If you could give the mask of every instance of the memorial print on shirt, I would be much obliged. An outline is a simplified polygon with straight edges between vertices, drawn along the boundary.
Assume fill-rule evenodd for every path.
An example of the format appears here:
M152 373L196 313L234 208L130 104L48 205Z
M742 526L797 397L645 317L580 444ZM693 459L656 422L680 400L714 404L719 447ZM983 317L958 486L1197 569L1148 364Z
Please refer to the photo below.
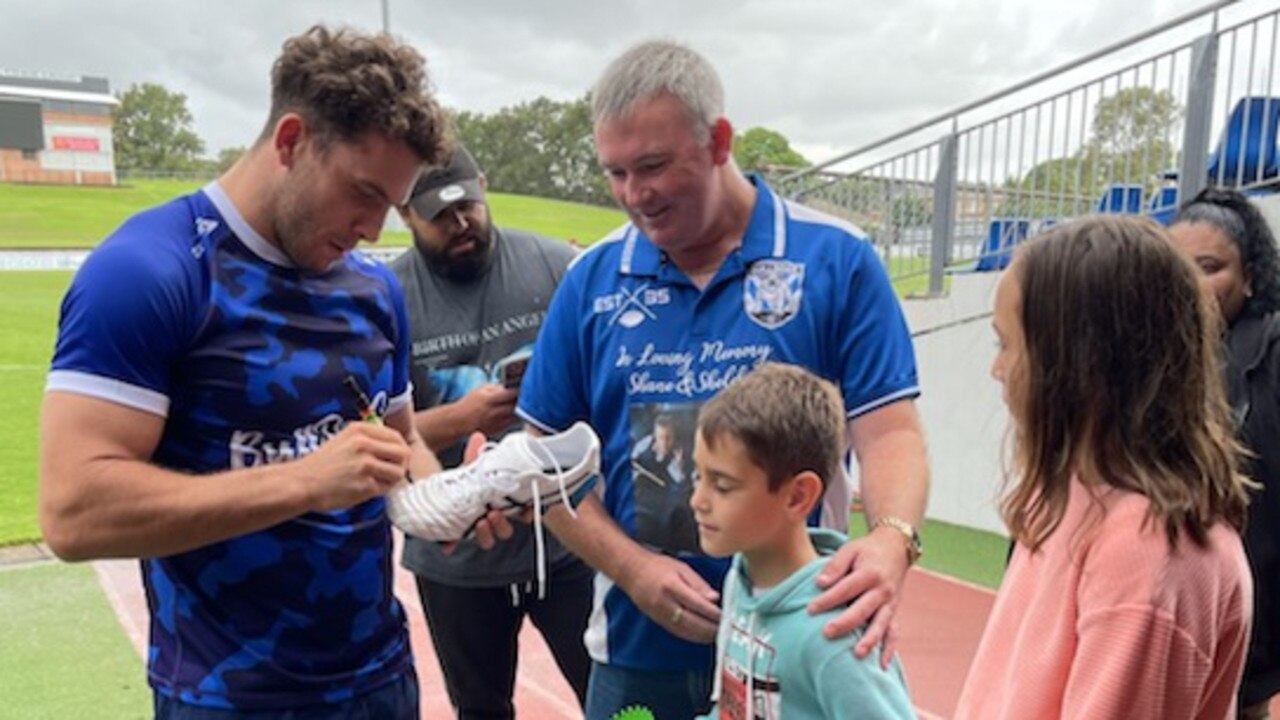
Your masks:
M669 554L701 554L693 512L689 504L695 479L692 455L697 414L700 403L652 403L632 405L630 410L632 487L634 495L636 538L640 543Z

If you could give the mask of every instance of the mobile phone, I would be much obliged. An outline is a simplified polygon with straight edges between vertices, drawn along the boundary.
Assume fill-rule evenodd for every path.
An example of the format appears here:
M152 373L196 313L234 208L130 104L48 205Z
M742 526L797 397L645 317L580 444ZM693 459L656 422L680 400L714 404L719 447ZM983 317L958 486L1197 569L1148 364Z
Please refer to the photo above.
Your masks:
M526 357L513 360L503 365L501 369L501 375L500 379L503 386L508 389L518 390L521 385L522 379L530 359Z

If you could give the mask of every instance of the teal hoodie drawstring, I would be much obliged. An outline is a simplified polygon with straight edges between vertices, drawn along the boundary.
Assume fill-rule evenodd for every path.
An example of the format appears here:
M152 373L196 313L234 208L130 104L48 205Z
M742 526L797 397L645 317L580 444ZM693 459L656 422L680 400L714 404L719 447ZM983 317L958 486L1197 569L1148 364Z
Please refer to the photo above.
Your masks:
M757 645L757 640L755 636L755 624L757 616L754 609L748 617L747 633L748 643L747 682L746 709L745 716L746 720L754 720L754 663Z
M721 698L723 670L731 631L729 622L721 622L717 632L716 649L717 649L711 698L712 703L718 703ZM731 569L722 588L723 593L721 604L722 612L728 613L734 606L734 602L738 588L736 573Z

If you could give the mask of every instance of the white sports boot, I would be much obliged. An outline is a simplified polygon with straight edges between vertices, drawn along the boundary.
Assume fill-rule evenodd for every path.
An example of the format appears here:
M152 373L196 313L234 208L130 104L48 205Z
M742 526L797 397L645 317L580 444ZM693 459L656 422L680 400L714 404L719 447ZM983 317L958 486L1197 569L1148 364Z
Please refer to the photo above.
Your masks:
M594 431L586 423L578 422L565 432L549 436L535 436L522 432L511 433L496 444L490 444L475 461L398 487L387 495L387 510L390 520L407 534L433 541L456 541L467 537L482 518L491 510L499 510L514 516L531 507L536 509L535 523L539 525L542 510L561 502L571 507L570 498L583 484L600 472L600 442Z

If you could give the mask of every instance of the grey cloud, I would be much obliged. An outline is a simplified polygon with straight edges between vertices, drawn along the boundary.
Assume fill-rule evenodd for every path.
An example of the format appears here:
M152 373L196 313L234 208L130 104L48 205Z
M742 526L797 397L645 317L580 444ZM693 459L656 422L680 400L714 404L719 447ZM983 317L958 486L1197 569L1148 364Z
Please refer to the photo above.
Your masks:
M542 95L566 100L583 95L609 59L634 42L660 35L687 42L713 60L726 82L730 116L738 127L767 126L780 131L801 147L849 148L958 105L1197 6L1200 0L1076 0L1069 9L1032 0L895 0L891 2L811 0L784 3L755 0L631 0L585 3L575 0L477 0L464 4L390 0L392 30L423 51L443 101L456 108L488 112ZM139 82L158 82L185 94L211 154L221 147L250 143L266 114L269 66L284 39L319 21L376 30L382 25L378 0L279 0L270 4L249 0L94 3L86 0L3 0L0 27L0 67L107 76L117 90Z

